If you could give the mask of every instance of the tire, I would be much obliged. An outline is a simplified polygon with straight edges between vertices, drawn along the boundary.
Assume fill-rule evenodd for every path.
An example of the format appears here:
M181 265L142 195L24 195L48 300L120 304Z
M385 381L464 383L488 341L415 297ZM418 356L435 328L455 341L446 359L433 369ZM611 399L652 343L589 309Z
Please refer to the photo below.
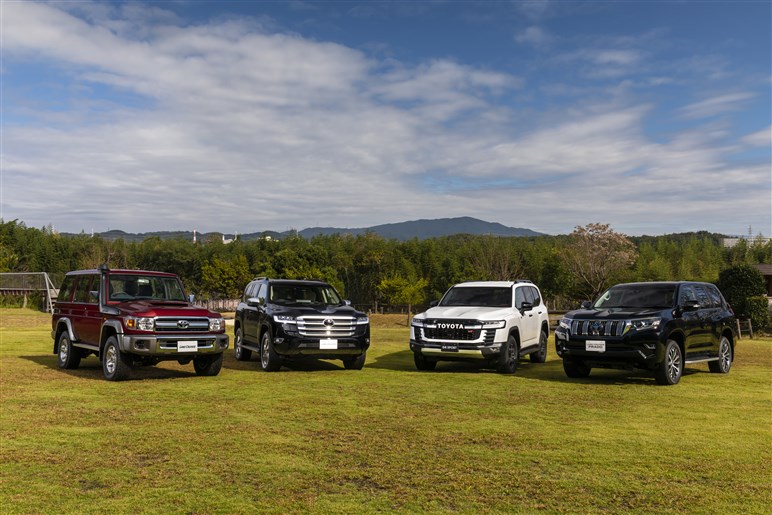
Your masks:
M278 371L281 367L281 359L274 349L271 336L270 331L266 331L261 339L261 344L260 363L263 371L270 372Z
M708 363L710 372L715 373L720 373L724 374L729 373L732 363L733 353L731 344L726 336L722 336L719 345L719 359L716 361L712 361Z
M529 354L530 361L533 363L545 363L547 355L547 340L548 338L546 333L542 330L540 337L539 350L533 353Z
M563 367L566 374L569 378L585 378L589 376L591 371L591 367L587 366L584 362L571 358L563 358Z
M241 328L237 327L235 331L234 342L234 349L235 357L237 361L247 361L251 359L252 351L244 348L242 346L243 337Z
M343 359L343 364L345 369L350 370L361 370L364 366L366 359L366 351L360 355L352 358Z
M128 378L132 368L130 359L127 354L123 353L119 348L117 340L115 336L111 336L107 340L102 351L102 366L105 379L109 381L120 381Z
M655 373L656 382L661 385L674 385L678 383L683 372L684 362L681 350L677 342L668 339L665 349L664 358L662 362L658 364Z
M501 350L497 367L497 372L504 374L512 374L516 371L519 358L519 347L516 338L512 335L510 335Z
M74 347L66 331L60 334L58 342L58 364L61 369L77 369L80 363L81 357L80 350Z
M437 363L437 361L433 359L427 358L420 352L414 352L414 362L417 370L422 371L426 371L435 370Z
M223 353L219 353L215 355L204 355L196 357L193 360L194 369L196 374L200 376L214 376L218 375L222 367L223 359Z

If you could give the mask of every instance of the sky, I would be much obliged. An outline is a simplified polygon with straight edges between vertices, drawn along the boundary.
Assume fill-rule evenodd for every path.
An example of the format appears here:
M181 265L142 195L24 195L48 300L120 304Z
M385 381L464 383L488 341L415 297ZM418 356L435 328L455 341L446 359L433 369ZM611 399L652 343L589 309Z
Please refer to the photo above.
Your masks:
M768 1L463 1L313 2L309 1L21 2L2 0L0 7L1 87L0 218L64 232L189 230L245 233L324 226L355 228L412 220L467 216L550 234L567 234L580 225L602 222L627 235L654 235L703 230L731 235L772 233L772 3Z

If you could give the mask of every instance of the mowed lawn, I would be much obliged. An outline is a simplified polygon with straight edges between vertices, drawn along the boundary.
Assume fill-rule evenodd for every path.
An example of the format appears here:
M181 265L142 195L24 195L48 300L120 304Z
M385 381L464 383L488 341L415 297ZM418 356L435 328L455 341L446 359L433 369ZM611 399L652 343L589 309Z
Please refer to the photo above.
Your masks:
M642 372L594 371L589 379L567 380L551 340L547 364L522 363L515 375L505 376L467 364L440 364L436 372L417 372L412 364L405 318L374 318L371 348L363 371L347 371L337 362L308 363L263 374L257 362L236 363L229 348L222 372L215 378L196 378L190 365L165 364L136 371L133 380L114 384L103 380L99 361L92 356L77 371L58 370L52 350L49 315L26 310L0 309L0 386L1 390L0 509L3 513L122 512L188 513L317 512L511 512L768 513L772 504L772 339L741 340L730 375L709 374L706 364L690 367L677 387L656 386L652 377Z

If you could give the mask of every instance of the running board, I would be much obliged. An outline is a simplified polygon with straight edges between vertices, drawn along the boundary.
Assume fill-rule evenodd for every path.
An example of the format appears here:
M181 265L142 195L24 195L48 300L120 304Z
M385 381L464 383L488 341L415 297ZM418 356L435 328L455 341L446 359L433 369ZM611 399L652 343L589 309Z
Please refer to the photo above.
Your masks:
M260 348L255 346L247 345L243 343L242 342L240 346L245 349L256 352L260 353Z
M92 345L84 343L72 342L73 347L83 348L94 352L99 352L99 346L95 345Z
M717 357L712 357L710 358L702 358L689 360L685 360L684 363L687 364L703 363L704 362L718 361L721 358Z

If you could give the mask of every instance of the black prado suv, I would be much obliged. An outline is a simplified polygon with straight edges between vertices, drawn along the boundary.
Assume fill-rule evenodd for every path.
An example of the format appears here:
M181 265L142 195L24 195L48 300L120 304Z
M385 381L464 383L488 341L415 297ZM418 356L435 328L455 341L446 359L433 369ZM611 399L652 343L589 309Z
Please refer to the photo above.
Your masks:
M350 302L342 300L334 287L325 282L314 280L286 280L261 277L248 284L236 312L234 346L236 359L242 361L250 360L253 351L259 355L261 368L265 371L277 371L281 366L283 361L302 358L341 359L346 369L363 369L370 340L369 316L350 307Z
M686 364L707 362L710 372L728 374L733 361L736 338L734 314L716 286L707 283L691 282L648 282L615 285L605 292L592 304L586 302L580 310L568 312L561 320L555 332L556 350L562 359L565 373L572 378L587 377L593 367L630 369L639 368L654 371L656 382L665 385L678 384Z

